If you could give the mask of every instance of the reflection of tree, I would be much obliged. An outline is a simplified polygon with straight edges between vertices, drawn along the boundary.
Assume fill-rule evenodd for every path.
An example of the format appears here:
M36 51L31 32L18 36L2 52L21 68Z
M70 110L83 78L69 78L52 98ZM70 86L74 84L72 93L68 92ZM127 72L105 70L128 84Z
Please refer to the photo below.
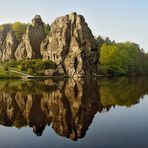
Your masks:
M76 140L85 136L87 130L93 120L94 116L97 112L101 112L105 110L109 110L113 106L119 105L129 107L139 102L140 97L148 93L148 79L144 78L117 78L107 79L105 78L98 81L86 80L76 80L55 81L50 80L40 81L33 81L22 83L17 84L19 85L12 85L12 83L5 83L0 85L0 124L7 126L14 126L20 128L27 125L33 128L33 132L35 132L37 136L41 136L46 126L51 124L56 133L62 136Z
M134 78L127 78L123 77L123 78L101 79L98 84L99 84L99 88L100 96L101 103L104 107L117 105L130 107L131 106L135 104L139 103L140 96L141 97L148 93L148 79L146 78L140 78L142 77Z

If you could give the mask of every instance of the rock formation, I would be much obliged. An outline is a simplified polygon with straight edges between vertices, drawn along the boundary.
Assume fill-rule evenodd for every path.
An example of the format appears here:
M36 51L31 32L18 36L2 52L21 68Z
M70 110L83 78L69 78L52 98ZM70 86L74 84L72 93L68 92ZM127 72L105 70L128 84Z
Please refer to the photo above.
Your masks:
M51 71L50 68L45 71L46 76L47 75L61 75L73 77L86 77L96 73L97 69L98 55L97 44L95 39L85 20L83 16L73 13L56 19L51 26L51 30L49 34L45 37L45 26L40 16L36 15L32 21L32 24L28 25L26 32L22 37L22 41L18 44L15 34L10 25L4 25L0 33L0 59L3 61L8 61L12 59L22 60L29 59L33 59L42 58L42 56L44 60L50 60L58 65L56 71Z
M15 59L15 55L14 54L16 50L18 44L15 34L12 29L11 26L12 25L7 24L5 26L4 24L2 30L0 30L0 60L3 61L8 61L12 59Z
M70 14L56 19L51 26L51 30L49 34L42 43L41 46L41 52L43 56L43 58L47 60L48 59L54 61L58 66L60 71L65 74L72 77L84 77L95 73L97 69L98 55L97 44L94 38L90 29L85 21L84 17L75 13Z
M19 60L28 59L37 58L41 58L42 56L40 52L40 47L41 43L45 37L44 24L40 16L38 15L36 15L32 21L32 24L30 25L28 25L27 30L25 35L23 35L22 40L17 49L15 53L16 59Z

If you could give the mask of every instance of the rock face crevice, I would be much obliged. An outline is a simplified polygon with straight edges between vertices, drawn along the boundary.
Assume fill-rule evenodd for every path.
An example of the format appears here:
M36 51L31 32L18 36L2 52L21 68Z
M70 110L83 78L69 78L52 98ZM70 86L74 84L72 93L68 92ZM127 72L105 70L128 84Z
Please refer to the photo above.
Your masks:
M92 74L96 72L97 68L98 57L97 44L92 33L87 24L85 21L84 17L75 13L70 14L56 19L51 26L51 31L44 41L42 42L41 47L41 52L43 56L43 58L47 60L48 59L56 63L59 66L60 72L62 68L64 72L64 73L72 77L84 77Z
M32 21L32 24L27 27L26 33L27 34L23 35L22 40L17 49L15 53L16 58L17 60L30 59L42 58L42 56L40 52L40 47L41 43L45 37L44 24L40 16L38 15L36 15Z
M8 61L14 59L15 59L15 55L14 54L16 49L18 45L18 41L17 40L14 32L9 24L5 24L7 25L3 25L2 29L0 31L0 57L1 61Z

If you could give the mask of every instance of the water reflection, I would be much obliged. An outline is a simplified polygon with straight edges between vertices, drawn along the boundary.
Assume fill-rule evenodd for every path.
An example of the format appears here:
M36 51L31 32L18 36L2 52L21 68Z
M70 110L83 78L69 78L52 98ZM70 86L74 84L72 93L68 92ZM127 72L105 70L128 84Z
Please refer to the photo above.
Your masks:
M54 130L58 135L66 137L71 139L76 140L85 136L86 132L91 124L95 114L98 112L102 113L110 110L110 108L117 106L125 106L130 107L138 103L143 96L148 93L148 78L115 78L109 79L105 78L97 80L76 80L78 81L68 79L66 80L46 80L42 81L14 82L1 82L0 87L0 124L6 126L12 126L18 128L27 126L32 127L33 131L37 136L41 136L46 127L51 125Z
M124 106L131 107L131 106L136 104L139 103L141 97L142 99L143 97L143 96L148 94L148 78L144 77L131 78L127 78L123 77L124 78L114 78L110 79L104 78L106 79L100 79L99 82L99 87L100 99L102 106L109 108L113 106L119 105L120 106Z

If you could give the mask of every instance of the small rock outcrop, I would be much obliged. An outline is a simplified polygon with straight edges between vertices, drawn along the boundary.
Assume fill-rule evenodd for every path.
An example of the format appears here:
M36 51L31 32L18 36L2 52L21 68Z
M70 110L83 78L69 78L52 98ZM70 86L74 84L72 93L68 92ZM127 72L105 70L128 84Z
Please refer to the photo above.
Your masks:
M87 24L85 21L84 17L75 13L70 14L56 19L51 26L51 30L49 34L42 43L41 46L41 52L43 56L43 58L47 60L48 59L54 62L58 65L59 69L59 71L64 71L65 74L71 77L84 77L95 73L97 69L98 55L97 44L92 33Z
M25 35L23 35L22 40L17 49L15 53L16 58L17 60L30 59L37 58L41 58L42 56L40 52L40 47L41 43L45 37L44 24L40 16L38 15L36 15L32 21L32 24L30 25L28 25L27 30Z
M11 27L11 25L7 24L5 25L3 25L2 29L0 31L0 60L3 61L8 61L12 59L15 59L15 55L14 54L18 45L18 41L17 40L14 32Z

